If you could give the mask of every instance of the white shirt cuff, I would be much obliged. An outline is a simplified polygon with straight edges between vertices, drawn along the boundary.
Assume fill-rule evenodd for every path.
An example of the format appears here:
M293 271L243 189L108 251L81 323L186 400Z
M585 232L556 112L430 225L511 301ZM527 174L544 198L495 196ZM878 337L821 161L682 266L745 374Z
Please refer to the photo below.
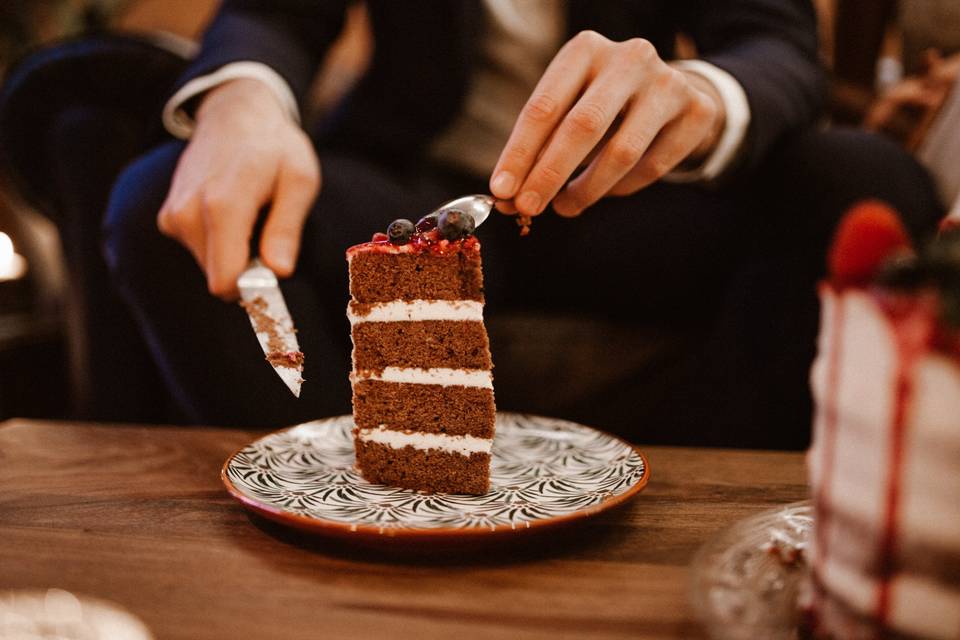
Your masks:
M294 122L299 124L300 120L296 99L287 82L275 71L265 64L249 61L242 61L227 64L210 74L198 77L188 82L175 93L165 104L162 114L163 123L166 129L177 138L188 139L192 134L196 124L193 118L183 107L191 99L213 88L230 80L245 78L255 79L265 83Z
M700 167L686 171L674 171L664 177L665 181L680 183L713 180L729 168L736 158L744 141L751 118L751 113L746 94L739 82L729 73L710 63L700 60L682 60L670 62L671 66L695 73L713 85L722 100L726 114L726 121L722 132L713 151Z

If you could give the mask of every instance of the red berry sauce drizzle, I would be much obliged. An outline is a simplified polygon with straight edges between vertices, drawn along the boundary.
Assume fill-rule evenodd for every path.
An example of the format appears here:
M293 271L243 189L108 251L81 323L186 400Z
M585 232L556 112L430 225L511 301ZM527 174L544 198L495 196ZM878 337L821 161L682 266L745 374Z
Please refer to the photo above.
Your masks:
M412 235L408 243L399 245L392 244L385 233L374 233L371 241L350 247L346 252L348 258L358 253L365 252L370 252L396 254L417 254L430 253L438 255L451 255L461 252L466 252L479 250L479 242L476 237L472 235L462 239L452 241L442 238L436 228L425 232L419 232Z
M896 346L896 364L892 382L894 401L888 431L888 483L885 489L883 521L876 552L878 581L874 602L874 618L880 630L888 626L891 604L891 584L897 570L896 556L898 543L899 515L905 449L907 412L913 393L914 370L920 357L932 347L943 347L947 344L937 327L936 298L934 294L923 293L911 295L893 294L877 289L870 291L889 319ZM838 417L838 399L845 312L842 286L835 289L834 308L831 318L833 340L827 368L827 386L823 422L822 476L816 502L817 573L822 575L829 551L827 530L832 508L828 493L833 477ZM814 611L821 609L821 602L815 601ZM822 595L818 588L814 593L817 601ZM951 349L951 356L957 357L956 351Z
M956 264L950 256L950 246L937 250L933 248L896 268L892 261L898 253L913 255L909 238L895 211L882 202L866 202L853 206L838 227L829 255L831 278L824 286L834 293L834 307L830 321L833 339L827 365L826 394L822 417L821 483L816 498L816 556L815 575L822 575L828 553L828 526L832 508L828 495L836 462L836 444L839 414L838 402L845 308L844 291L853 288L870 294L889 320L896 351L895 371L891 381L893 405L885 437L887 470L880 535L874 551L878 576L873 609L874 632L879 635L889 626L892 604L892 584L899 570L897 559L900 528L901 495L908 433L908 412L914 392L915 369L923 354L936 350L960 363L960 333L945 306L950 294L936 277L924 276L923 269L956 269ZM904 288L879 286L875 284L886 262L888 282L908 283ZM816 611L822 608L821 589L814 589L814 630L819 632Z
M913 394L914 370L920 358L932 345L935 333L935 300L928 296L889 296L881 293L879 299L892 321L897 350L897 360L894 382L894 404L889 431L888 485L886 489L884 522L877 550L879 573L879 582L875 599L875 616L881 628L887 626L890 612L890 599L891 583L897 570L895 559L897 553L900 498L903 473L907 410Z

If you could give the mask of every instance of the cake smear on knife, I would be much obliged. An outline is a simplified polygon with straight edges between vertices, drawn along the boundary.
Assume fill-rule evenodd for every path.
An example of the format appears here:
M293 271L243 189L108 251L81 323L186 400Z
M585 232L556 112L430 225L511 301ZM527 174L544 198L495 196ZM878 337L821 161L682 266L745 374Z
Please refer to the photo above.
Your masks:
M258 259L254 259L238 279L238 287L241 297L240 304L247 313L252 326L267 360L281 379L298 399L303 381L302 377L304 358L304 354L300 351L295 328L281 291L275 274Z

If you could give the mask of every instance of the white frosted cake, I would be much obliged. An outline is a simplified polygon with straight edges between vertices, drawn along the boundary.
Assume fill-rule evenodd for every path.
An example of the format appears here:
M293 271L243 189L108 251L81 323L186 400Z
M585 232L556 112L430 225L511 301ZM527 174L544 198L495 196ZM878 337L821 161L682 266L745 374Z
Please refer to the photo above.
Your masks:
M811 550L815 597L810 621L814 637L825 638L960 638L960 361L960 329L954 322L960 299L960 236L943 238L921 257L910 256L907 238L893 212L875 202L855 208L842 224L831 255L832 279L821 286L822 317L818 356L812 371L812 387L817 408L808 463L816 513L816 531Z

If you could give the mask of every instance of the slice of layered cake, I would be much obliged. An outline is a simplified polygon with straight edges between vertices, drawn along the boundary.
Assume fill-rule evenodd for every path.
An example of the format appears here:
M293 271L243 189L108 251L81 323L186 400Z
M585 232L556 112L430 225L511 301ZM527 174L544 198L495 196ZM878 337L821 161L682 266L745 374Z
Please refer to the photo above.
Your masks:
M815 512L815 533L810 555L815 590L810 627L815 638L918 638L948 640L960 639L960 232L950 232L916 255L894 211L879 203L866 203L855 208L841 223L831 254L831 277L821 286L822 316L818 356L812 371L812 387L817 409L808 461Z
M495 415L489 343L482 317L484 299L479 243L473 234L473 218L453 209L423 219L415 225L406 219L393 222L386 233L375 234L372 241L348 249L351 299L348 308L353 344L353 402L357 467L367 481L429 492L481 494L487 491Z

